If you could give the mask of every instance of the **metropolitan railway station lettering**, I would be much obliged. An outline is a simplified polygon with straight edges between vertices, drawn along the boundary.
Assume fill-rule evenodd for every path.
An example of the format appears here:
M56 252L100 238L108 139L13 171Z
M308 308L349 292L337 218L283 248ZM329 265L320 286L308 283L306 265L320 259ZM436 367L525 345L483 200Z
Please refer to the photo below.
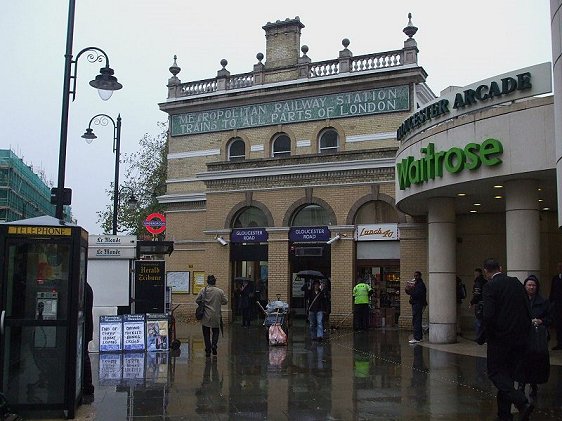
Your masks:
M404 111L409 109L409 86L404 86L393 87L322 96L259 104L249 106L226 108L200 112L173 115L171 119L172 125L172 136L176 136L272 125L304 122L309 121L366 115L391 112Z

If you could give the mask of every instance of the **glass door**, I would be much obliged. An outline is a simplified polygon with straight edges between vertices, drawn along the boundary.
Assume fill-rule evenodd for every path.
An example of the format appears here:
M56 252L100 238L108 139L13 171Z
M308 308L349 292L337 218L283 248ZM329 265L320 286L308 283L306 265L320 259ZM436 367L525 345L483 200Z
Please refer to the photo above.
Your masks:
M6 251L2 291L0 335L2 389L11 405L63 404L66 400L64 395L67 355L68 306L71 245L70 239L45 240L31 239L7 239Z

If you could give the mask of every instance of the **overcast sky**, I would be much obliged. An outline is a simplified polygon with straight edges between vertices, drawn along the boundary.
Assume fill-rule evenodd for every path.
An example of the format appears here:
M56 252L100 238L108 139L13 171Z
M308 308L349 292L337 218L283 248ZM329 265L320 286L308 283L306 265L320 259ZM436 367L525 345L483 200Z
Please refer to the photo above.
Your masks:
M178 77L185 82L215 77L222 58L228 59L227 69L233 74L250 72L257 61L255 57L258 52L265 53L265 33L262 26L269 22L299 16L303 25L301 44L309 47L308 55L313 62L334 59L342 48L341 40L346 37L352 42L348 48L356 55L400 49L406 37L402 32L411 11L413 23L420 29L415 36L419 50L419 63L428 73L427 83L436 94L449 85L463 86L502 73L552 60L549 0L483 0L461 1L439 0L427 2L416 0L372 1L350 0L332 3L296 0L269 2L250 0L242 2L199 2L183 0L77 0L73 54L88 46L96 46L106 51L115 74L124 87L107 102L100 101L96 90L87 85L104 64L90 64L84 55L79 59L76 100L70 105L65 186L73 189L72 210L79 223L92 234L101 234L96 213L111 202L105 192L114 178L113 131L108 127L93 126L98 139L87 145L81 137L91 117L99 113L122 117L121 152L127 154L135 150L144 134L158 135L157 122L166 120L167 115L159 110L158 104L166 99L169 68L176 53L181 71ZM0 12L0 79L4 81L0 102L0 149L11 148L28 164L44 171L53 184L57 182L63 74L68 12L68 0L4 0Z

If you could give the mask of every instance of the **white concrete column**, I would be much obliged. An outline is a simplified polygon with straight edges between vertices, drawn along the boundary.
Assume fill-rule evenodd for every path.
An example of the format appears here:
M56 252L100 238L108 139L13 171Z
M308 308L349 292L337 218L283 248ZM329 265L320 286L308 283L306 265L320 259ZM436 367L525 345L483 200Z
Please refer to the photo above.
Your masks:
M551 27L552 49L554 106L555 131L556 147L556 159L557 185L558 213L558 224L562 230L562 59L562 44L560 40L562 36L562 0L551 0Z
M506 223L506 262L508 275L518 277L521 282L531 273L536 275L540 278L540 223L538 205L538 183L534 180L514 180L505 183Z
M429 200L428 205L428 267L429 273L427 278L429 309L429 339L431 343L455 343L457 339L457 314L456 291L456 228L454 198L434 198Z

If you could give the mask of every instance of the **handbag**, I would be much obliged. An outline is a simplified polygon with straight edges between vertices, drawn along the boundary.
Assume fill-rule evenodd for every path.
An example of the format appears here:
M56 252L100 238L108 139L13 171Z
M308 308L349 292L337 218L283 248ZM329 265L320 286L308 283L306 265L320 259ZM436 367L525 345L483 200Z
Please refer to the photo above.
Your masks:
M533 355L543 355L548 354L548 334L547 329L543 324L536 326L532 326L529 331L527 343L527 350L528 354Z
M201 299L198 303L198 307L197 307L195 312L195 316L197 320L202 320L204 316L205 310L205 301L206 289L205 287L203 294L201 295Z

